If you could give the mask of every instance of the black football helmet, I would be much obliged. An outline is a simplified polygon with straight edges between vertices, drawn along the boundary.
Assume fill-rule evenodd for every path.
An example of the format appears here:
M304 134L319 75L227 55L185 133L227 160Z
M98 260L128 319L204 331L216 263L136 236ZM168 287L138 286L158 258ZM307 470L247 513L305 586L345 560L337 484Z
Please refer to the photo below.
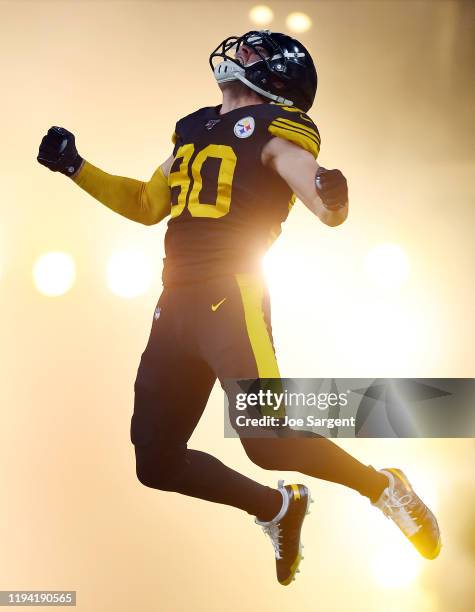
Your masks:
M307 112L313 104L317 88L317 72L313 61L308 51L298 40L284 34L263 30L248 32L240 37L232 36L222 41L210 55L209 62L218 83L238 80L262 96L276 102L297 107ZM260 59L245 66L234 57L242 44L252 48ZM216 59L221 60L217 64Z

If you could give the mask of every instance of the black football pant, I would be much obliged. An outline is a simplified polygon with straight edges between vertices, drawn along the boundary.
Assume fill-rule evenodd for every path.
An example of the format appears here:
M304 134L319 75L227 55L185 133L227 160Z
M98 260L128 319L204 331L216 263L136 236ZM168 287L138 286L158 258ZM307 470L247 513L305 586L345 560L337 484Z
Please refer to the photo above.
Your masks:
M280 510L281 498L279 493L234 471L209 454L187 448L187 444L203 412L217 377L227 392L230 379L279 378L279 372L273 347L268 294L261 276L257 274L241 274L186 286L165 288L158 302L148 343L142 356L135 384L135 402L131 428L131 439L135 446L137 477L145 486L171 491L240 508L264 520L270 519ZM377 498L387 481L372 468L362 464L327 439L315 435L311 437L259 438L241 438L244 449L253 462L265 469L295 471L346 485L371 498Z

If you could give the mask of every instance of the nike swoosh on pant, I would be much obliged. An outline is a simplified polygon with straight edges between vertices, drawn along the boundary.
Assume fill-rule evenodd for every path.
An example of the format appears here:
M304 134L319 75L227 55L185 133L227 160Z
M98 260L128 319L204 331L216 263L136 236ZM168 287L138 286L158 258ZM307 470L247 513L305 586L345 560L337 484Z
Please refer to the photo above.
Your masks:
M212 304L211 307L212 311L215 312L224 302L228 298L223 298L221 301L216 304Z

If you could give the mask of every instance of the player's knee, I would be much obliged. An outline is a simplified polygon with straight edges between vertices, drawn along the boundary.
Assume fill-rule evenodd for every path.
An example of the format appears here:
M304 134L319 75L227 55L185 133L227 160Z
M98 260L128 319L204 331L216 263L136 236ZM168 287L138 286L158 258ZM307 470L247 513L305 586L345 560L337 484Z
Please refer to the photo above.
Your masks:
M183 472L185 465L185 450L178 448L169 448L165 446L158 446L154 444L143 446L144 447L136 446L136 474L140 483L147 487L165 491L179 491Z
M178 487L178 480L177 473L172 466L164 464L155 464L143 463L138 461L136 465L136 472L137 478L141 484L147 487L164 491L176 491Z
M164 491L173 491L175 487L174 488L173 476L164 469L157 466L153 466L136 463L136 474L139 482L146 487Z
M151 470L142 465L137 462L136 465L136 475L139 482L143 485L150 488L161 488L156 486L157 482L155 475Z

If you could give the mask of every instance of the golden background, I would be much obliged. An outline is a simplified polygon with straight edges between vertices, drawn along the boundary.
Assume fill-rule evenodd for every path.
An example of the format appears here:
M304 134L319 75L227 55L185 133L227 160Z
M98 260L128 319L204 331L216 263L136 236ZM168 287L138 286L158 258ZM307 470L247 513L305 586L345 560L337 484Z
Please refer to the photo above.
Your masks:
M394 612L469 611L475 599L474 440L362 440L341 442L362 460L378 467L401 466L438 514L445 544L436 562L421 562L390 525L358 495L337 486L286 473L281 476L310 484L317 503L304 528L305 560L297 582L285 590L275 582L272 550L250 517L233 509L143 488L136 479L129 430L135 373L159 292L164 225L147 229L110 213L63 177L36 164L37 146L49 125L62 125L75 133L80 154L107 171L146 180L171 151L170 137L177 119L200 107L219 103L219 92L207 63L209 53L224 37L251 29L251 2L201 1L18 1L0 2L1 127L0 352L0 589L76 589L80 611L276 610ZM268 2L276 15L271 28L283 32L287 14L295 9L309 14L314 26L299 36L315 57L320 81L315 105L310 113L322 135L321 165L341 168L349 179L351 202L350 220L338 229L325 228L297 203L269 260L275 339L283 375L299 377L466 377L473 376L473 243L474 163L473 142L474 4L470 2L418 1ZM222 391L216 387L192 443L262 482L274 485L278 476L251 465L237 441L222 438ZM142 249L154 264L154 281L148 292L127 300L111 294L106 283L106 263L112 252L133 246ZM33 285L32 266L47 251L67 251L77 263L77 280L69 293L57 298L42 296ZM381 242L397 244L406 252L410 267L406 282L384 289L365 275L366 254ZM405 563L418 563L417 575L404 586L388 587L378 576L378 558L403 574Z

